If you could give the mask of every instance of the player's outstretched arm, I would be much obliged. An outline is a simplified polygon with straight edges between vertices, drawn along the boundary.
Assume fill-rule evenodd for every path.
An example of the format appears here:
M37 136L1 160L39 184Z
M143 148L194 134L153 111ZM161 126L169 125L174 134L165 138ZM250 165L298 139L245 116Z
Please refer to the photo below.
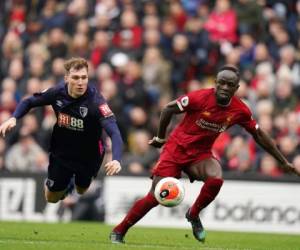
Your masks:
M106 175L113 175L117 174L122 170L121 165L120 163L122 155L123 145L123 141L118 127L116 122L114 118L112 119L107 119L102 121L102 125L104 129L111 139L112 143L112 156L113 160L105 164L104 168L105 168Z
M180 110L177 104L177 101L175 100L167 104L163 109L160 116L160 120L159 122L157 136L154 136L149 142L149 144L155 147L159 148L163 146L166 141L165 137L166 135L166 131L169 124L173 115L176 114L178 114L184 112Z
M5 136L6 132L10 131L12 128L16 126L16 121L21 118L30 111L31 108L39 106L47 105L51 103L51 99L49 94L50 90L49 92L39 93L36 94L23 100L17 105L16 109L13 114L13 116L2 124L0 126L0 135Z
M255 140L261 147L275 158L280 164L280 165L285 171L293 173L299 176L300 176L300 172L289 162L288 161L280 151L275 144L272 138L259 128L252 135Z
M8 132L9 131L16 126L16 119L15 117L11 117L0 125L0 136L1 134L4 138L6 134L6 132Z

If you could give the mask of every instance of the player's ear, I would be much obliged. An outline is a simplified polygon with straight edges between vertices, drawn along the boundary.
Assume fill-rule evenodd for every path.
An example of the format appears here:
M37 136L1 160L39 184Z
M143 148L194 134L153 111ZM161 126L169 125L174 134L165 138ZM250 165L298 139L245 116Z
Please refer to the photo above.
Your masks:
M64 80L67 84L68 80L68 75L66 73L64 76Z

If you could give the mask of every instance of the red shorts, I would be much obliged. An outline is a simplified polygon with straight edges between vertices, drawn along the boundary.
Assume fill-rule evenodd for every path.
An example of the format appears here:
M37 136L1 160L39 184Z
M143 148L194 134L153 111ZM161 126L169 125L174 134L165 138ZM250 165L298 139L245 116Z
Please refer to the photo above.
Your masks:
M180 146L175 146L170 148L165 146L157 163L152 170L152 175L155 176L170 177L181 178L181 173L184 169L185 168L195 163L203 160L209 158L215 158L211 152L203 152L199 154L191 156L191 155L186 154Z

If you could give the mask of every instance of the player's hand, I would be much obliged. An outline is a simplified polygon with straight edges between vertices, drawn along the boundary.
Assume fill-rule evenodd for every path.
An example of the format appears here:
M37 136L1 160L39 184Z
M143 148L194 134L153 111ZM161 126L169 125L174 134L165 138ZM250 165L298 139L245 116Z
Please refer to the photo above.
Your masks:
M161 139L156 136L154 137L148 142L149 144L150 145L157 148L161 148L165 143L166 141L165 139Z
M16 118L14 117L9 118L8 120L1 124L0 129L0 136L1 134L4 138L6 133L6 132L10 131L12 128L16 126Z
M105 171L107 176L111 176L119 173L121 170L122 169L119 161L115 160L114 160L112 161L111 161L105 164L104 169L105 167Z
M288 163L283 164L284 169L289 173L292 173L297 175L300 176L300 171L294 167L295 166L291 163L287 162Z

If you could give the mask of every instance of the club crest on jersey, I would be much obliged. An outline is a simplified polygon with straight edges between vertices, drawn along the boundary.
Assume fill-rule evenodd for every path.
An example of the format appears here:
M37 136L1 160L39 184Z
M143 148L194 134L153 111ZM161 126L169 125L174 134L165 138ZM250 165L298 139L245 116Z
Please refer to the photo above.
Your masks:
M188 106L189 102L189 98L190 97L187 96L183 97L180 101L182 106L184 107Z
M86 107L80 107L79 110L80 114L83 118L87 116L86 115L88 114L88 108Z
M208 117L212 114L211 113L207 111L203 111L201 114L204 116Z

